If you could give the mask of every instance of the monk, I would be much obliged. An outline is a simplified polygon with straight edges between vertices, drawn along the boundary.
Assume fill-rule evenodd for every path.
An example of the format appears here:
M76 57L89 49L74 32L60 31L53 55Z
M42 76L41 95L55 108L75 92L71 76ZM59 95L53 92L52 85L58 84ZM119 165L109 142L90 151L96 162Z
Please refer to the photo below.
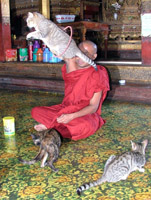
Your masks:
M97 65L98 71L78 57L73 58L64 60L66 64L62 67L62 73L65 84L65 88L64 97L62 103L58 105L48 106L42 106L33 108L31 113L33 118L41 124L33 126L38 131L40 131L52 128L56 129L64 138L69 138L73 140L77 140L86 138L93 134L100 128L101 128L105 121L101 116L101 110L102 104L104 100L109 89L109 82L108 75L106 70L103 66ZM83 53L93 60L97 57L97 46L93 42L86 40L79 44L79 47Z

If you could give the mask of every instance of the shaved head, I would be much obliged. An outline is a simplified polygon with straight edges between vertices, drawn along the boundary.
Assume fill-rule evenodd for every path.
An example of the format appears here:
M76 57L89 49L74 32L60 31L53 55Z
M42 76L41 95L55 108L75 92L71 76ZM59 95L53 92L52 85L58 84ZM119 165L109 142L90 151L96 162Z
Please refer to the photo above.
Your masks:
M91 41L87 40L84 41L79 44L79 49L88 57L92 60L96 60L95 59L97 56L97 45ZM77 56L76 61L77 65L82 68L84 67L88 67L90 66L89 64L85 62L81 59L78 57Z
M91 59L94 60L97 56L97 45L91 41L87 40L84 41L79 44L79 46L80 50L87 56Z
M95 54L96 52L97 54L97 46L94 42L87 40L84 41L79 44L79 47L82 46L85 48L90 49L91 52Z

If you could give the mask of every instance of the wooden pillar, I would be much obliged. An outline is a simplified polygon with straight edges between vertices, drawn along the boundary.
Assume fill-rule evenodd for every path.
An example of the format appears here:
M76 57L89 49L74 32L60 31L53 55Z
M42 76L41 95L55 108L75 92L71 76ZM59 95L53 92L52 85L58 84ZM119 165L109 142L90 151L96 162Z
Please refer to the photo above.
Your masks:
M11 37L10 20L10 11L9 0L0 0L0 61L5 61L5 51L6 49L10 49L11 47Z
M149 0L142 0L141 18L142 22L142 28L141 26L142 32L142 64L147 65L151 65L151 1Z
M41 3L41 13L48 19L50 19L50 1L48 0L42 0Z

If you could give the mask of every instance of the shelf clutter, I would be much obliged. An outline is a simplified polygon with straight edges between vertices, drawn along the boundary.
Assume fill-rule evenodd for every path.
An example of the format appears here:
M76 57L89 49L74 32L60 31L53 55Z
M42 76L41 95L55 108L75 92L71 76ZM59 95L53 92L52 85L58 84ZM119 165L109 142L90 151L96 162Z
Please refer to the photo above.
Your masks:
M9 49L7 49L5 53L6 57L6 61L25 61L36 62L53 63L57 63L62 61L61 59L54 55L44 43L42 43L42 41L35 40L33 41L29 41L27 47L27 48Z

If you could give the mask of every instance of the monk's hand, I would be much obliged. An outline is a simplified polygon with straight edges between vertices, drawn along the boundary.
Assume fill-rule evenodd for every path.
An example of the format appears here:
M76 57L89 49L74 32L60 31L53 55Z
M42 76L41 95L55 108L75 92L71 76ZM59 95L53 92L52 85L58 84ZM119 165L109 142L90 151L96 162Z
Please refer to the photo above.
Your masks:
M70 114L62 114L59 118L58 116L57 120L58 123L62 123L66 124L70 122L73 118L73 114L72 113Z

